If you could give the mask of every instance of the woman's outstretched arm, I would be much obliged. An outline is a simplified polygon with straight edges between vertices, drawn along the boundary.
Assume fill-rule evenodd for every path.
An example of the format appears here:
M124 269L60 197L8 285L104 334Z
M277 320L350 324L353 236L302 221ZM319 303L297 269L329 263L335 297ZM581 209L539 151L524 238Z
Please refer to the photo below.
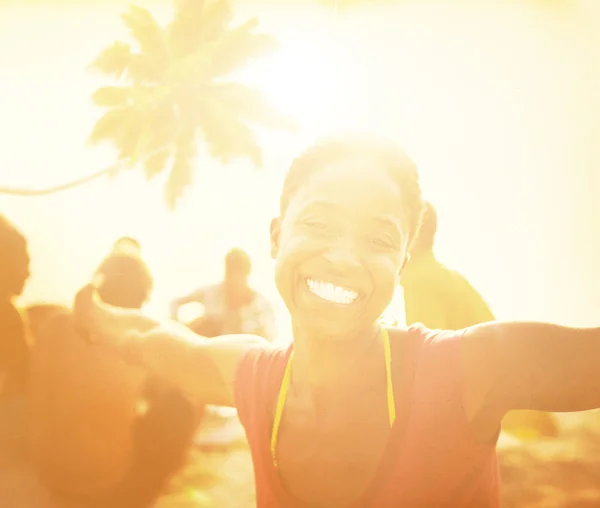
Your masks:
M465 409L471 422L483 413L499 419L510 409L527 409L556 412L570 412L600 408L600 328L575 328L543 323L511 322L491 322L466 329L463 338L463 362Z
M268 343L260 337L245 335L233 335L210 339L199 336L184 326L174 322L161 322L145 316L139 311L116 308L100 302L92 286L83 290L78 294L75 305L75 317L80 327L99 343L98 347L113 349L115 355L165 379L200 403L227 406L233 406L233 387L238 363L248 350L255 347L270 347Z

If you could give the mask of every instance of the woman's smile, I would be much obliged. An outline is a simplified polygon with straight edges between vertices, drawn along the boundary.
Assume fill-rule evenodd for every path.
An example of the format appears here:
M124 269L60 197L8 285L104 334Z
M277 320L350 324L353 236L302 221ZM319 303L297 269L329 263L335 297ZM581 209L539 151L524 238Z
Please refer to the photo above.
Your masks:
M351 305L358 299L359 295L357 291L333 283L329 281L312 278L306 278L304 281L307 288L315 296L330 303L347 306Z

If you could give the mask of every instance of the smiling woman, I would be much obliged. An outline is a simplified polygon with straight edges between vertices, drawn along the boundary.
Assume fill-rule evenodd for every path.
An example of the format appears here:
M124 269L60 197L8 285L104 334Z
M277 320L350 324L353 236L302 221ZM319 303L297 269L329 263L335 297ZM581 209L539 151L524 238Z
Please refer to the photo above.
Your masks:
M273 222L272 235L277 238L273 253L277 255L275 269L277 287L290 312L296 311L295 321L309 328L328 325L325 334L336 338L357 329L356 321L367 315L375 320L392 298L403 263L404 255L416 233L420 215L421 202L414 163L402 152L393 146L364 140L360 137L334 138L316 145L294 161L286 177L280 201L281 218ZM374 167L382 166L380 185L373 190L367 185ZM378 202L379 207L375 211L368 202ZM399 221L397 217L401 210L406 220ZM300 239L306 240L302 249L298 248ZM360 215L365 210L373 210L372 214ZM349 224L354 232L349 235ZM298 311L298 306L308 312Z

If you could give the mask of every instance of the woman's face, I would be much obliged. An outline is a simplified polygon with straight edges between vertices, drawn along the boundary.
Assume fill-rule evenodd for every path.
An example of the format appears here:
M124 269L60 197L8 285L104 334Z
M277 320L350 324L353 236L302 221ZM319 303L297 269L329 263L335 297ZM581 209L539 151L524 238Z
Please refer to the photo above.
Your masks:
M373 325L390 303L406 259L408 239L408 229L403 217L402 197L397 185L386 173L369 167L369 162L348 161L336 163L316 172L291 200L284 216L273 221L271 231L273 255L276 259L275 268L276 284L296 326L305 327L317 336L341 339Z

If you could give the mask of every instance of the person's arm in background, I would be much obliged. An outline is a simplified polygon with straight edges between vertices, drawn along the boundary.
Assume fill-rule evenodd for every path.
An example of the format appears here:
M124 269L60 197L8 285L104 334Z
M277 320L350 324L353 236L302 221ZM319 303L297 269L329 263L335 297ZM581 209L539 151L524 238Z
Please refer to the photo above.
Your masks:
M204 304L206 293L206 288L200 288L187 295L183 296L172 301L170 305L170 315L172 319L176 320L178 317L178 312L181 306L185 305L189 303L197 303Z
M268 343L259 337L248 335L238 335L224 336L208 340L198 335L179 323L169 322L162 323L142 315L140 311L117 309L101 302L90 286L79 293L75 308L75 316L81 326L100 339L101 347L112 348L116 355L163 379L187 394L199 403L226 406L234 406L233 388L237 366L244 355L251 349L257 347L269 348Z
M480 422L484 435L491 436L506 412L515 409L526 409L553 412L572 412L600 408L600 328L575 328L543 323L511 322L491 322L467 328L463 336L463 364L465 409L470 422Z

